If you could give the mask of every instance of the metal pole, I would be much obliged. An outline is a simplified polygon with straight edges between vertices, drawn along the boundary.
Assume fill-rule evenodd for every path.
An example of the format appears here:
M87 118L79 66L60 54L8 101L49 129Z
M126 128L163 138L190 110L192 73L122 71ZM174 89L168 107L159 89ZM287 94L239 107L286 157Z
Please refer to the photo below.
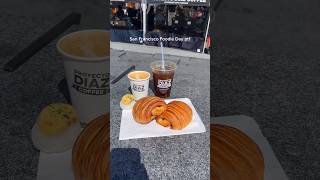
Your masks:
M143 18L143 38L147 37L146 36L147 28L147 0L142 0L142 4Z
M206 31L205 39L202 53L204 53L206 44L207 43L207 39L210 25L210 20L211 18L209 13L209 17Z

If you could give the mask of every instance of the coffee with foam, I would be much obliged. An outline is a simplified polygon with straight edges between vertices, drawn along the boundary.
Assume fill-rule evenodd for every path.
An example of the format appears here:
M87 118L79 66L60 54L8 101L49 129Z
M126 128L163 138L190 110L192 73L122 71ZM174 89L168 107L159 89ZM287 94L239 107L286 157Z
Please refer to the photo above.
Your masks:
M146 71L133 71L128 74L128 78L130 82L130 85L132 93L136 101L144 97L148 96L149 83L150 73Z
M150 77L150 73L149 73L145 71L135 71L133 72L132 72L128 74L128 78L132 80L144 80L149 78Z
M79 31L71 36L67 36L61 40L59 44L59 48L65 53L72 56L84 58L94 58L105 57L109 56L110 52L109 47L110 49L109 42L109 33L108 33L104 31Z
M109 71L108 73L110 59L109 58L110 52L109 32L105 30L91 29L93 30L84 30L75 32L62 37L57 44L57 49L62 55L67 83L72 103L78 115L80 122L84 124L88 123L93 119L108 112L109 103L107 103L109 98L108 94L109 92Z

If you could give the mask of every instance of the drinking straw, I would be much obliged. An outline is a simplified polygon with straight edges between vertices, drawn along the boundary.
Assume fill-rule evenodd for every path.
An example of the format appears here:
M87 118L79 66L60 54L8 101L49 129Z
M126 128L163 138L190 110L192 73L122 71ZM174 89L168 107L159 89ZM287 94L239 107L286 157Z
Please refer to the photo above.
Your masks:
M161 41L160 43L161 47L161 51L162 57L161 55L162 61L162 69L165 69L164 64L165 64L164 59L164 55L163 42Z

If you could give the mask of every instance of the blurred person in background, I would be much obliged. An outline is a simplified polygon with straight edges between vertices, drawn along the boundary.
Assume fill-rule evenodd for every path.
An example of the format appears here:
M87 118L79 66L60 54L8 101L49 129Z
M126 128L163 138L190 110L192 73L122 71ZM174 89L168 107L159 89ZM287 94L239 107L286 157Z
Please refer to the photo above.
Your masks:
M166 19L163 8L160 6L158 6L156 10L155 19L154 17L155 25L156 23L158 29L163 30L166 24Z
M118 5L118 10L116 14L116 18L117 17L121 20L122 20L124 16L124 12L122 6L120 5Z
M154 6L151 6L149 11L147 15L147 20L148 24L147 22L148 30L148 31L152 31L154 28L154 21L155 15L154 10Z

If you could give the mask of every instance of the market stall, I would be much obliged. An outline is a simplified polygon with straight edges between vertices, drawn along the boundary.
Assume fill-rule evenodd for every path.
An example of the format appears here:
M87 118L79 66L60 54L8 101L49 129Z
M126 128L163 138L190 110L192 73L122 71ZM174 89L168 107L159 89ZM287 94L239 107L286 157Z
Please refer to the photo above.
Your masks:
M154 46L159 46L159 42L163 41L165 47L177 48L197 52L203 53L207 47L207 38L210 19L209 7L210 3L204 0L194 1L184 1L182 0L178 1L156 0L128 1L122 0L124 1L111 1L112 12L111 17L112 36L111 40L115 42L120 42L142 44ZM160 39L162 37L166 40L155 41L149 39L151 38L156 38Z

